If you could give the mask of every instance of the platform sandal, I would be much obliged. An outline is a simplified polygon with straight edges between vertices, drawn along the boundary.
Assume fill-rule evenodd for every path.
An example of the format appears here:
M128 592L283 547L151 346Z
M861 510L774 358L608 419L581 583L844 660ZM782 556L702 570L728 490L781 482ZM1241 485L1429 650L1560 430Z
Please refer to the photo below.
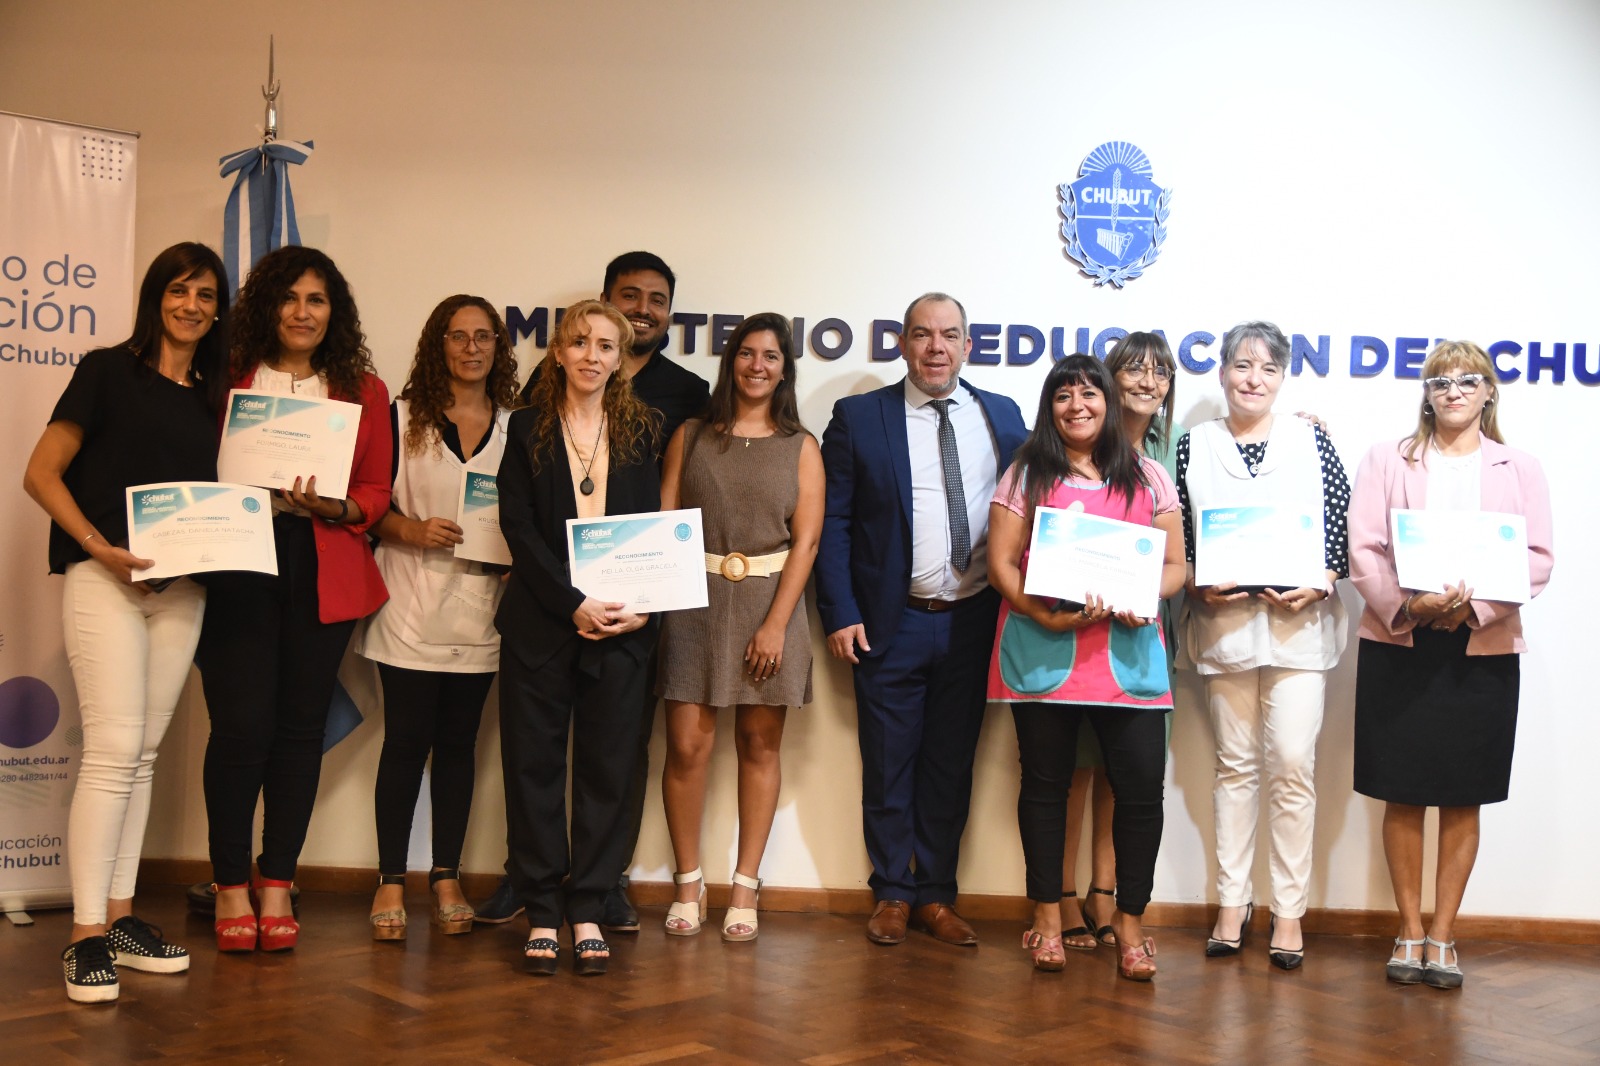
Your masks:
M755 940L759 932L757 906L745 907L734 907L730 906L726 914L722 927L722 937L725 942L745 942ZM758 894L762 883L761 879L748 877L735 871L731 876L733 884L750 889ZM738 926L747 927L745 932L732 932Z
M439 905L436 898L432 918L434 924L446 935L459 935L471 932L475 916L475 910L465 902ZM441 881L459 880L459 868L452 867L435 869L428 874L428 881L431 890Z
M701 885L697 899L689 902L675 902L670 905L665 920L666 934L678 936L691 936L699 933L707 912L707 896L702 869L698 867L683 874L673 873L674 884L683 885L699 880Z
M407 913L403 906L375 912L369 915L373 941L405 941L407 934ZM379 875L379 887L397 885L402 886L402 895L406 879L404 874Z

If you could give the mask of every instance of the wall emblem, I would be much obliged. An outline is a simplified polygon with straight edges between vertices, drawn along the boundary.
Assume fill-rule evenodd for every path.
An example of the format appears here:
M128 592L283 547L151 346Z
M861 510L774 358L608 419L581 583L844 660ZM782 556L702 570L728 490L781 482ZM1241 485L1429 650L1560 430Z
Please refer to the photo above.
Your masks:
M1108 142L1094 149L1081 164L1078 180L1058 186L1062 216L1061 233L1066 245L1066 252L1098 286L1109 282L1120 289L1127 281L1140 276L1157 258L1166 235L1172 192L1151 181L1152 167L1145 153L1132 143Z

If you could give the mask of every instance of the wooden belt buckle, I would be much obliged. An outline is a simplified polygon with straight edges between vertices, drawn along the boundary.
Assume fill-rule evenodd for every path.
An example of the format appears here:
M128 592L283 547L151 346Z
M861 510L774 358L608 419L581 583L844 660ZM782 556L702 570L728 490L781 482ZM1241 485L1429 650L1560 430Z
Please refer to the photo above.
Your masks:
M750 573L749 557L740 552L730 552L723 558L720 568L721 575L730 582L738 582L744 580Z

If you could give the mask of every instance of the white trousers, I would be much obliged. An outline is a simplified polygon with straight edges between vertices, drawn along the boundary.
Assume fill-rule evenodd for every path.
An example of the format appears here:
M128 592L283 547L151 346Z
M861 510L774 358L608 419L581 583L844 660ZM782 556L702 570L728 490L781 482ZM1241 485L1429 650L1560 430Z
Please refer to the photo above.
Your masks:
M105 924L108 899L132 898L150 804L154 761L190 668L199 637L205 598L204 588L183 577L159 593L142 593L120 582L98 562L89 560L71 565L66 571L63 613L65 644L77 691L83 736L82 755L68 822L67 852L77 925Z
M1255 855L1261 773L1266 772L1268 817L1271 846L1272 914L1297 919L1307 911L1316 799L1314 777L1315 749L1324 714L1325 674L1321 671L1263 668L1205 676L1206 697L1217 746L1214 799L1219 905L1242 907L1255 899L1250 878Z

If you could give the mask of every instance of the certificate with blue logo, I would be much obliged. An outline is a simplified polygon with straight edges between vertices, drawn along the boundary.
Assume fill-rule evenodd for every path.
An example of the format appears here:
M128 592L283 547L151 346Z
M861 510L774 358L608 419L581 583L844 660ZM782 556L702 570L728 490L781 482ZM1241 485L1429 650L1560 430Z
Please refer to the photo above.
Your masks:
M361 405L344 401L239 390L229 392L218 462L219 480L276 489L292 488L297 477L304 483L315 475L317 495L333 499L346 498L361 414Z
M632 613L650 613L708 606L707 577L700 509L690 509L567 520L568 549L572 584L590 597L607 602L623 602Z
M155 580L206 572L232 570L253 571L274 575L278 574L272 523L272 511L266 490L254 486L209 482L179 482L129 487L126 492L130 553L155 562L153 568L135 572L138 580Z
M1526 520L1522 515L1482 511L1422 510L1391 509L1392 546L1399 586L1408 590L1437 592L1463 581L1478 599L1521 604L1531 599Z
M511 565L512 557L500 527L497 476L494 472L468 469L464 473L457 520L464 540L453 549L457 558L505 566Z
M1296 505L1250 505L1203 508L1194 516L1195 554L1195 584L1200 587L1230 582L1251 591L1272 587L1282 591L1305 587L1324 588L1327 581L1322 509Z
M1166 532L1149 526L1116 520L1079 511L1040 506L1036 510L1024 584L1025 593L1083 604L1092 593L1114 611L1130 611L1143 618L1154 618L1158 613L1160 584L1165 557Z

